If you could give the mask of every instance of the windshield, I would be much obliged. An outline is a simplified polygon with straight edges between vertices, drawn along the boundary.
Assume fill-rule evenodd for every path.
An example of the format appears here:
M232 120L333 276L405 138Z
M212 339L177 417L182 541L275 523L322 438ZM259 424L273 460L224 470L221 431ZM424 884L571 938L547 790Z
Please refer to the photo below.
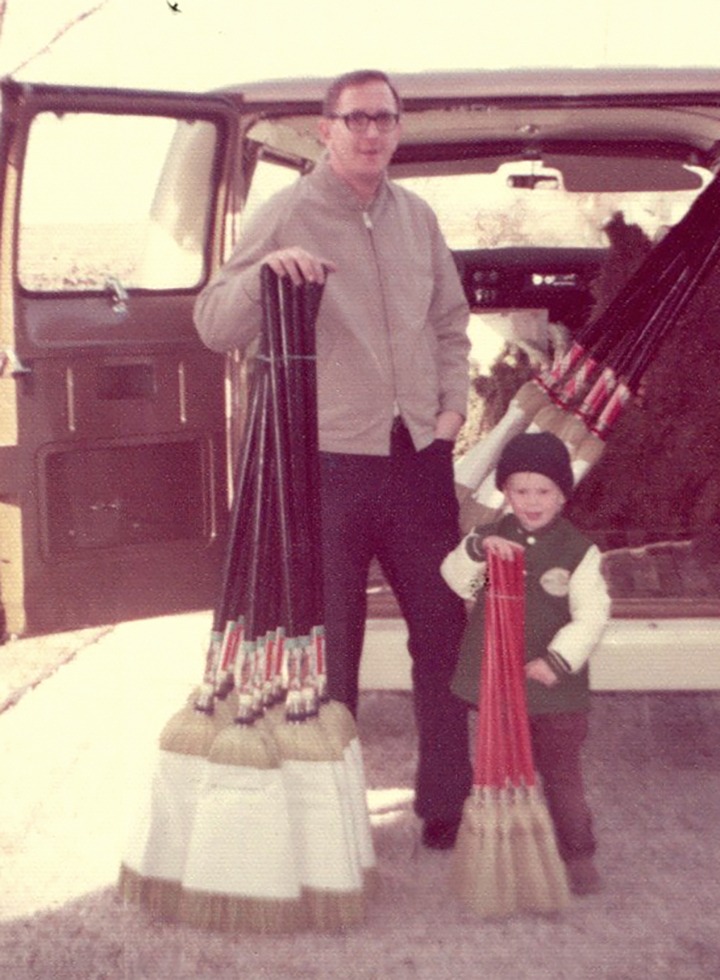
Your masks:
M400 183L423 197L434 209L447 242L452 249L519 247L566 247L603 248L609 245L603 229L614 213L621 211L627 223L637 224L652 239L682 218L701 188L680 191L578 192L565 190L559 172L554 180L547 172L532 190L527 186L510 186L511 174L518 183L522 164L512 163L501 166L495 173L440 174L394 178ZM527 176L532 177L531 165L526 165Z

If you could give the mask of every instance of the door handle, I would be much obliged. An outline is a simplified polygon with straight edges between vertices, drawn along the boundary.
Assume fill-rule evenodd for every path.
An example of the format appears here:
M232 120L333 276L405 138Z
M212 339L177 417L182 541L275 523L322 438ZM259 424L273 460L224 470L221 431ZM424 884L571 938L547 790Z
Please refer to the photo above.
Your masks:
M30 368L24 365L15 351L8 347L0 348L0 378L9 377L16 378L28 375L32 373Z
M105 288L110 294L112 312L118 316L123 316L127 314L128 310L128 292L117 277L112 276L105 279Z

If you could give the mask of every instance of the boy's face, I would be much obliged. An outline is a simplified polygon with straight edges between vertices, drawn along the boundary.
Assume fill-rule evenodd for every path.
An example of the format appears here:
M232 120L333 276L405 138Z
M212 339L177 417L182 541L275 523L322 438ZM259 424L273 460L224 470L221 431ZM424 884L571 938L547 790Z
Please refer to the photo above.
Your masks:
M564 507L565 497L555 482L542 474L529 472L512 473L505 484L504 491L507 500L519 522L526 531L536 531L551 523Z

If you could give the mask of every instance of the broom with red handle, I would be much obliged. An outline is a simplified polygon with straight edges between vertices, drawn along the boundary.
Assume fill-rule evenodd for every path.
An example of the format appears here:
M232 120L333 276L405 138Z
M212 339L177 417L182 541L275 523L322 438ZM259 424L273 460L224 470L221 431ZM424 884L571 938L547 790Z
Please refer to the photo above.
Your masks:
M553 432L566 443L573 459L576 484L603 453L604 443L621 412L629 402L645 369L682 309L720 254L720 177L716 176L695 200L685 216L653 248L619 293L600 315L589 321L576 335L569 349L559 354L552 366L524 384L512 399L507 415L499 424L499 439L492 436L473 447L455 469L461 474L456 484L461 502L461 523L464 531L480 523L491 523L503 509L503 499L494 484L493 467L504 442L523 428ZM494 452L486 453L482 444L487 442Z
M532 756L524 677L524 554L519 548L509 560L490 552L487 561L488 577L484 639L479 700L473 790L465 805L453 857L451 881L454 892L465 905L481 917L502 918L522 911L551 912L566 906L569 896L564 866L558 854L551 822L537 784Z

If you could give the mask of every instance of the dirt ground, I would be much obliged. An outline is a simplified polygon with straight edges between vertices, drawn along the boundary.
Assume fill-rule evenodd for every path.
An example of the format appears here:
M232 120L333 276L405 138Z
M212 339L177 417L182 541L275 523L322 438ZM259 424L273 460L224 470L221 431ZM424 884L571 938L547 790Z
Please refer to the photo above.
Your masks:
M71 657L66 645L61 665L13 699L0 716L0 975L10 980L208 980L251 976L257 980L348 978L360 980L435 980L485 977L494 980L703 980L720 975L717 909L720 903L717 815L720 811L720 694L595 694L586 769L600 847L598 862L606 885L602 894L573 901L567 910L552 919L525 915L498 922L481 921L457 903L448 885L449 854L424 851L411 805L415 744L411 697L405 692L368 692L362 698L359 725L381 887L368 906L365 923L340 935L303 934L296 936L219 935L150 921L143 911L120 904L115 886L127 820L132 817L160 728L196 681L208 622L198 615L124 625L94 638ZM0 646L0 671L11 662Z

